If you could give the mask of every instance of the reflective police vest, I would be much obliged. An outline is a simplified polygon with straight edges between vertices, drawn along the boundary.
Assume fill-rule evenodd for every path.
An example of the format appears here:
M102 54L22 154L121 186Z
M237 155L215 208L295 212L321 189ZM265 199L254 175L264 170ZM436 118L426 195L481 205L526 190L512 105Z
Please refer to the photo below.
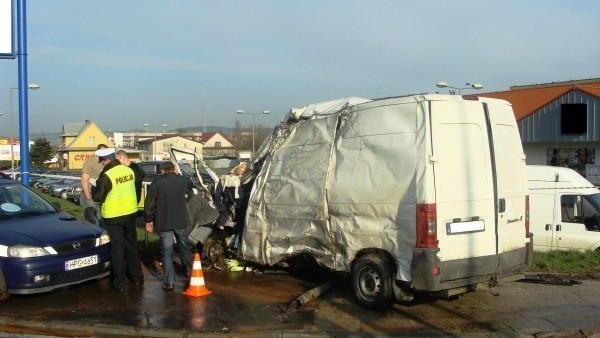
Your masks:
M101 207L102 217L107 218L111 218L128 215L137 212L137 197L136 193L134 172L128 167L123 165L118 165L105 172L111 182L112 186L111 190L107 194L106 198Z

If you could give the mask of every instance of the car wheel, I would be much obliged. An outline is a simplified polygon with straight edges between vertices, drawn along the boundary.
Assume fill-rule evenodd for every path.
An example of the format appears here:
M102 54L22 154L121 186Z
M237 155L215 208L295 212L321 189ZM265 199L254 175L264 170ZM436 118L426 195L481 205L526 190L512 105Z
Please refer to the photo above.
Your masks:
M214 234L209 236L205 243L203 245L203 256L210 259L214 263L218 262L225 258L226 249L226 244L224 238L219 234Z
M359 304L364 307L376 310L383 310L391 308L395 302L393 287L394 277L391 265L387 259L381 255L377 254L368 254L359 258L354 265L352 272L352 283L355 294Z
M60 197L65 200L67 200L68 197L66 191L63 191L60 193Z

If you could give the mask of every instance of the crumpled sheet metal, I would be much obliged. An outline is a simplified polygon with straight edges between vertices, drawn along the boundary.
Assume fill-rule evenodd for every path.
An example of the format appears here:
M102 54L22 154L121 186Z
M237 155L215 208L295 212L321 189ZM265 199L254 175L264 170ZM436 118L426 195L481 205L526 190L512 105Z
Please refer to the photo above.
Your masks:
M310 252L318 262L336 271L350 271L351 262L359 251L368 248L381 248L391 253L399 266L397 279L411 281L410 266L416 239L415 212L418 179L426 167L418 162L424 162L425 144L424 133L418 131L423 121L423 107L413 98L400 98L360 104L355 106L345 105L338 113L321 115L292 124L286 122L283 133L273 132L269 145L263 144L264 156L262 169L258 175L250 199L240 253L243 259L272 266L293 253Z

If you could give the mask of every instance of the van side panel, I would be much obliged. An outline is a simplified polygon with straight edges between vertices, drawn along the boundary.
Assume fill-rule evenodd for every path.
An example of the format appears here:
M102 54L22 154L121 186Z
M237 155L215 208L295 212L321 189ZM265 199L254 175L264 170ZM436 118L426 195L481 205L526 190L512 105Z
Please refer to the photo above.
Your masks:
M550 250L557 245L554 242L554 230L557 224L556 220L561 217L556 213L560 211L557 208L558 201L556 200L555 189L535 189L530 191L530 230L534 235L534 246L535 250L544 251Z
M335 268L338 255L332 242L328 223L325 217L325 185L330 154L337 123L336 115L312 121L303 121L290 130L283 144L273 151L272 155L264 164L260 174L256 180L255 185L263 188L253 190L248 207L246 223L252 225L246 227L243 234L242 249L242 257L247 260L266 265L273 265L292 253L307 251L312 252L325 265Z
M375 102L366 105L364 109L346 115L340 127L334 150L331 173L328 185L328 196L331 226L335 243L348 243L352 244L339 248L345 252L342 256L352 260L357 254L356 249L382 249L390 253L398 266L396 279L411 281L410 265L416 238L415 218L416 192L416 169L417 153L424 152L424 139L416 139L418 126L423 124L423 116L416 103L385 105Z

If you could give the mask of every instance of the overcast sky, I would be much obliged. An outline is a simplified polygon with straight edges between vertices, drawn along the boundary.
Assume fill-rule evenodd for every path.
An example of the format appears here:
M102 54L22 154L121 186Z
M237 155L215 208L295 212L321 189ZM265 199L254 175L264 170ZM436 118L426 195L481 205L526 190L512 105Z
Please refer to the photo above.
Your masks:
M464 87L467 82L484 84L481 92L503 90L515 85L600 77L600 45L597 38L600 34L600 1L509 0L505 1L331 1L215 1L181 0L176 1L140 0L28 0L27 5L28 82L40 84L41 90L29 92L29 128L31 133L60 132L63 124L93 120L105 131L143 129L142 123L153 125L167 124L170 129L202 125L206 114L206 124L230 127L238 120L244 125L251 125L252 116L234 114L239 108L249 112L271 111L269 116L256 116L256 125L274 126L290 108L350 96L372 98L440 91L434 84L443 80L451 86ZM9 135L9 93L18 83L18 60L0 60L0 135ZM15 121L19 117L15 106Z

